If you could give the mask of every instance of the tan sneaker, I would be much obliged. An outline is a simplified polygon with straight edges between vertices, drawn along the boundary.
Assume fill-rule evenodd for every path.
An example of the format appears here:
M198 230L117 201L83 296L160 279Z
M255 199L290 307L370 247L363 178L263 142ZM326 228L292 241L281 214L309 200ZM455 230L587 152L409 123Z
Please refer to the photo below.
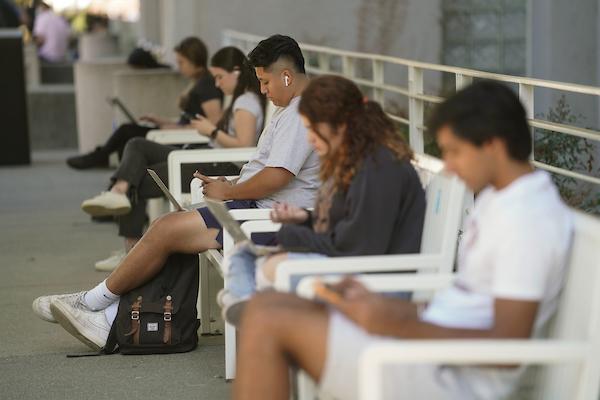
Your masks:
M117 268L125 257L127 253L123 248L122 250L118 250L111 253L111 256L105 259L99 261L95 263L95 271L110 272Z
M92 198L83 201L81 207L83 211L95 217L124 215L129 213L131 209L131 203L127 196L123 194L114 193L109 191L106 191Z

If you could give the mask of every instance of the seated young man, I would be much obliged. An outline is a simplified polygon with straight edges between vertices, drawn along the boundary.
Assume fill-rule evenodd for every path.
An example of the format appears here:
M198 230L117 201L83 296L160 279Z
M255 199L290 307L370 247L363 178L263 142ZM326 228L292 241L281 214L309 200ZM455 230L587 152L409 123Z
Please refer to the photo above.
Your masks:
M338 303L327 306L282 293L263 293L251 300L242 318L238 370L234 393L235 399L287 399L289 387L289 364L296 364L318 382L322 390L340 399L357 399L357 363L362 350L373 342L392 339L525 338L540 335L544 326L555 311L563 281L572 228L570 212L561 199L548 173L534 170L528 160L531 150L531 136L524 109L516 95L508 88L497 83L482 81L459 92L439 107L429 127L436 135L448 170L459 175L478 196L464 233L459 251L457 280L453 286L438 293L421 314L415 304L370 292L357 281L347 278L335 286L342 296ZM523 368L498 368L415 365L390 369L394 399L502 399L514 389Z
M261 90L279 108L275 113L270 124L260 137L256 152L243 168L236 183L199 176L205 181L203 191L207 197L232 201L227 203L230 208L267 208L278 202L289 202L300 207L309 207L313 204L318 186L319 159L307 140L307 134L298 112L300 96L308 81L304 68L304 59L297 42L289 37L276 35L260 42L250 54L249 58L261 83ZM97 349L104 345L117 310L119 296L143 284L158 273L171 253L199 253L208 249L221 247L222 235L221 228L206 208L195 211L169 213L152 224L144 235L107 279L91 290L65 295L42 296L33 301L33 311L45 321L57 322L50 308L51 303L69 325L64 327L92 348Z

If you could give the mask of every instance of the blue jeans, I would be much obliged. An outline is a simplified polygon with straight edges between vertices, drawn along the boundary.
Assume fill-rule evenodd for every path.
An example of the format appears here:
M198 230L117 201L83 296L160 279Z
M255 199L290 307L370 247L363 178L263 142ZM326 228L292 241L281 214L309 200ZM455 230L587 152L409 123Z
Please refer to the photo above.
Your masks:
M256 291L256 264L257 256L245 246L241 245L236 248L229 256L229 264L227 274L228 283L227 290L233 295L241 299L246 299L252 296ZM291 253L287 253L289 260L302 259L309 259L322 258L327 256L315 253ZM297 277L293 286L296 286L301 277Z

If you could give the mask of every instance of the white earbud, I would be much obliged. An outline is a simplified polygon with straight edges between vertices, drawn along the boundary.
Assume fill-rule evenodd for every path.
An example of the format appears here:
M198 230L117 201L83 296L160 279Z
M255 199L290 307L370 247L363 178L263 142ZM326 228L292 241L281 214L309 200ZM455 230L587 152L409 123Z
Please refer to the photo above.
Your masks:
M286 76L284 78L284 83L287 88L289 85L289 78L290 77Z

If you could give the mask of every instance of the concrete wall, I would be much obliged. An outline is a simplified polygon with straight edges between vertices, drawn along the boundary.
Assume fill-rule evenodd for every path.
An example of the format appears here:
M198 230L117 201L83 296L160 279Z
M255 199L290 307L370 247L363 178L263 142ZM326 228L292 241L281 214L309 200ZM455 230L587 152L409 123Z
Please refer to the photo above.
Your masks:
M600 7L598 0L580 0L576 1L562 0L533 0L531 32L531 76L537 78L595 86L600 83L600 67L599 63L600 45L598 26L600 19L599 11ZM586 116L584 125L598 128L598 101L591 96L569 96L568 99L573 108L574 113ZM554 91L550 96L542 92L536 99L536 113L547 113L548 109L554 105L560 94Z

